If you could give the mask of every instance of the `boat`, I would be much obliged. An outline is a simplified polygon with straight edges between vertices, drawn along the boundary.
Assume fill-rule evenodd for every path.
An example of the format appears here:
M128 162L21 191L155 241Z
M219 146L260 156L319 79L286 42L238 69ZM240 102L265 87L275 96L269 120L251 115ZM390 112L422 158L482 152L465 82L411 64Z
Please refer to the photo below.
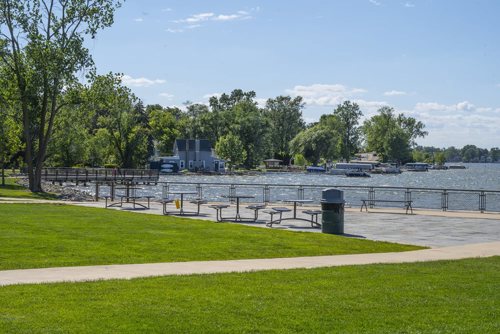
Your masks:
M370 174L367 173L359 170L359 171L350 170L345 173L345 176L350 177L371 177Z
M415 172L427 172L429 168L429 165L426 163L416 162L414 163L406 163L404 167L406 171Z
M463 165L452 165L448 166L448 169L466 169L467 167Z
M363 172L371 171L374 169L374 165L371 163L336 163L333 168L328 171L329 174L336 175L347 175L347 173L352 172L365 171Z
M327 170L323 167L317 166L308 166L306 169L307 172L312 173L323 173Z

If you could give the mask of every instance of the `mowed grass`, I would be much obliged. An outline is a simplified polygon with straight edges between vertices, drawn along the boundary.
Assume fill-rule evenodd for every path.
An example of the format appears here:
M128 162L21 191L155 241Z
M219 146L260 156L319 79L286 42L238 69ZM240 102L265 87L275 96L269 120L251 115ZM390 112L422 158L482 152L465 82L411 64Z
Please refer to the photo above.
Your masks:
M188 276L174 276L157 278L79 283L50 284L0 287L0 332L5 333L256 333L500 333L500 256L494 258L403 264L356 266L317 269Z
M37 199L56 199L57 196L55 194L47 193L33 193L24 187L15 183L15 178L7 177L5 180L5 186L1 186L1 179L0 182L0 197L22 198Z
M160 216L103 209L51 204L0 204L0 270L11 269L85 265L116 264L210 260L287 257L403 251L420 249L421 247L383 242L377 242L317 233L302 233L259 228L239 225L165 216Z

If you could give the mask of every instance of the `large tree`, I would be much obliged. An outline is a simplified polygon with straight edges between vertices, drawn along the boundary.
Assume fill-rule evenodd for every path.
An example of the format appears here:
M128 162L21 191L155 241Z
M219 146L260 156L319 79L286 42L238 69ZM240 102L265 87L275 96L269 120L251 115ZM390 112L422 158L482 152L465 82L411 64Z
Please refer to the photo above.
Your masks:
M88 111L98 114L97 121L97 126L102 137L104 130L113 149L115 160L122 168L131 168L144 165L149 157L149 137L150 131L145 120L143 120L142 104L127 87L123 86L119 75L108 74L104 76L98 76L93 80L92 85L85 90L83 100Z
M360 117L363 115L359 107L359 105L350 101L346 101L343 103L338 105L334 111L333 114L337 117L340 136L338 144L341 156L344 160L349 161L352 155L357 152L359 146L361 131L359 125L358 127Z
M110 26L113 22L114 11L121 3L116 0L1 0L0 5L0 61L10 72L15 82L15 88L22 119L24 140L26 145L25 156L28 171L30 191L41 192L41 173L56 116L62 107L61 96L65 90L77 82L76 73L93 68L93 63L89 50L83 46L85 37L94 38L99 30Z
M276 158L283 159L284 164L288 165L291 158L290 142L298 133L304 129L305 124L302 118L302 110L304 105L302 101L302 97L279 96L275 98L266 100L265 114L269 120L273 150Z
M407 117L402 114L396 116L393 108L389 107L383 107L378 110L378 114L365 121L363 126L363 130L365 137L366 149L370 151L375 151L382 157L383 161L389 161L406 162L411 160L411 149L415 144L416 137L423 137L428 134L423 130L424 124L410 117Z

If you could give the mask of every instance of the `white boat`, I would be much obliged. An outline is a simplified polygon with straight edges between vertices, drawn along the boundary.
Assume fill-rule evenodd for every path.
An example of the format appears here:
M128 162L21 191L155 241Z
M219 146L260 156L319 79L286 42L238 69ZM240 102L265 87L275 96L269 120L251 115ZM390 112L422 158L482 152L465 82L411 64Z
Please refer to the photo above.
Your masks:
M416 162L414 163L406 163L404 167L406 171L417 172L427 172L429 168L429 165L426 163Z
M335 163L334 168L330 169L328 173L334 175L347 175L347 173L356 172L365 172L373 170L374 166L373 164L369 163Z
M173 168L173 164L167 163L163 163L165 164L161 164L161 168L163 169L164 168L168 169L169 168Z

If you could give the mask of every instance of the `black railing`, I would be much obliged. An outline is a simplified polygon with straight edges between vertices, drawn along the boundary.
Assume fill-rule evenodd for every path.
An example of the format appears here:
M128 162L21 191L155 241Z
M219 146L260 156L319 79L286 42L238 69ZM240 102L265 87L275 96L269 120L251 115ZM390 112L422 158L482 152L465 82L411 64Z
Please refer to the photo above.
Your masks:
M223 195L246 194L255 196L255 201L261 201L267 203L294 198L301 199L310 199L319 204L321 197L321 190L327 188L336 188L344 191L344 197L351 206L361 205L361 199L367 200L373 208L375 199L412 201L413 208L445 210L453 210L476 211L483 212L500 212L500 191L490 190L456 189L379 186L314 185L294 184L226 183L174 182L159 182L164 188L161 194L165 195L170 190L191 188L199 192L197 196L216 201ZM377 203L377 206L390 206L390 203Z

